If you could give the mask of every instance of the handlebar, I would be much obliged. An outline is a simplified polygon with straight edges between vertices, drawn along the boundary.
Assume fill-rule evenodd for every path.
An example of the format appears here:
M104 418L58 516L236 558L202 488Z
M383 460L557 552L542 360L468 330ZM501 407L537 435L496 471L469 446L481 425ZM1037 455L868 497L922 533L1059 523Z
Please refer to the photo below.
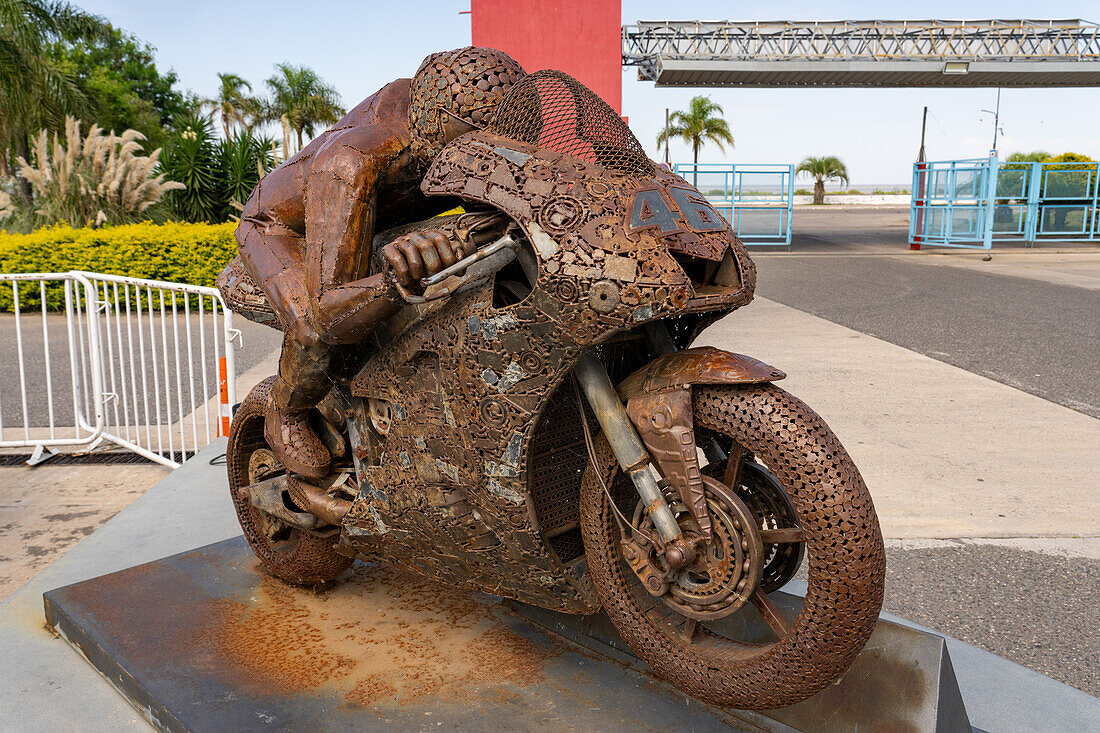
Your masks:
M512 238L511 234L506 234L491 243L479 249L473 254L458 261L433 275L419 279L424 289L440 283L457 274L465 272L473 265L507 249L517 250L520 243ZM449 296L466 283L485 276L485 273L466 274L455 285L440 289L425 295L414 294L398 281L397 288L406 302L416 304L428 302Z
M421 278L420 283L425 288L443 281L452 275L464 271L471 265L490 256L503 249L518 247L518 243L508 233L486 246L479 249L473 254L456 262L433 275Z

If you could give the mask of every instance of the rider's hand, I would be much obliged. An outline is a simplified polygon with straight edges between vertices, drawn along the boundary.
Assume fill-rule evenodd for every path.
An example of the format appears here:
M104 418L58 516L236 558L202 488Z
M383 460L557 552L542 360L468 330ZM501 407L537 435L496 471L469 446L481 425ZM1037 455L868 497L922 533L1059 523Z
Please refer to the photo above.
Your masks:
M451 239L442 230L434 229L421 232L415 232L396 239L383 247L382 255L392 268L399 282L406 287L440 271L472 253L464 249L462 243Z

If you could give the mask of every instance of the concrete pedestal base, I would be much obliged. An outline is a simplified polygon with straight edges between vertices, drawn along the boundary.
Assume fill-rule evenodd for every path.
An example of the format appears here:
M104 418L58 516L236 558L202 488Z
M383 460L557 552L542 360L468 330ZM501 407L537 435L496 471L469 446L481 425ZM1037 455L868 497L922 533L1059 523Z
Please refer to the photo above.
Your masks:
M876 630L850 670L833 685L802 703L782 709L760 712L737 711L758 724L782 724L794 730L818 733L847 733L858 730L931 731L942 733L972 730L957 683L945 640L940 636L904 626L881 618ZM638 660L604 615L577 617L515 603L505 602L517 615L594 651L629 664L637 664ZM803 599L786 593L774 593L771 598L792 622ZM750 635L765 641L769 636L765 623L749 611L741 613ZM745 629L741 629L741 638L745 638Z

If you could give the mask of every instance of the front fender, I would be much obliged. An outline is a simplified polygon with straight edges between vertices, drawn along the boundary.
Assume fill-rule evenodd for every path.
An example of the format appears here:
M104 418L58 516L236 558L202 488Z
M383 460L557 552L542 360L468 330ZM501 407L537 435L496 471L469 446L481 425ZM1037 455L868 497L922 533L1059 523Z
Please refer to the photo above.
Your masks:
M621 382L618 387L619 396L625 401L640 393L653 393L696 384L748 384L770 382L786 378L784 372L749 356L728 352L709 345L684 350L659 356Z

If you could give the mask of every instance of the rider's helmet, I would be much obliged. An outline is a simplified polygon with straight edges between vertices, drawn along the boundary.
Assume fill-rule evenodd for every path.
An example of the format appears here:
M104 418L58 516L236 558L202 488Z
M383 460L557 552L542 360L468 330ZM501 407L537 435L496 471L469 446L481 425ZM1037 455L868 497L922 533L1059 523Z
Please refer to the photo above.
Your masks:
M466 47L428 56L422 63L412 81L410 93L409 120L415 152L429 159L433 158L449 140L464 132L486 126L497 104L508 90L526 75L521 66L507 54L491 48Z

